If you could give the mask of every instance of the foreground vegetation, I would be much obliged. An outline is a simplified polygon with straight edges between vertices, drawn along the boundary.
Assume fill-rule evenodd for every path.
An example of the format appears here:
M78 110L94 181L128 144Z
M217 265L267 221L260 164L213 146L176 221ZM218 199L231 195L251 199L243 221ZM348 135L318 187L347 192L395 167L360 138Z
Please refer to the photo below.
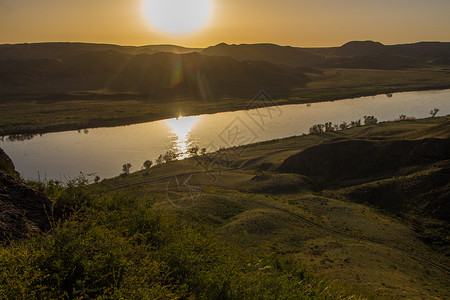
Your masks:
M419 202L428 196L418 192L425 179L444 177L448 169L446 161L390 171L382 176L374 176L357 180L328 182L295 174L276 171L286 158L304 149L332 141L351 140L373 141L403 139L449 138L450 120L446 117L373 124L254 144L241 149L228 149L183 160L164 163L133 173L89 185L83 177L65 185L59 182L29 183L55 201L71 208L74 213L67 219L53 224L53 231L0 247L0 297L9 299L28 298L198 299L348 299L369 298L446 299L449 295L448 284L450 280L448 253L448 223L426 212L436 204ZM399 204L411 199L429 207L409 210ZM380 187L385 201L376 201ZM434 192L439 194L441 186L435 186ZM208 166L209 160L217 163Z
M3 299L109 298L120 299L239 299L248 298L271 299L300 299L304 298L343 299L350 298L356 292L329 281L325 281L313 275L294 256L254 252L225 243L214 236L209 226L188 222L176 215L154 207L156 197L110 196L95 196L85 192L85 181L81 179L64 186L56 182L34 183L35 187L57 201L74 209L74 213L69 219L54 225L53 230L44 236L33 237L26 241L15 242L0 249L0 294Z

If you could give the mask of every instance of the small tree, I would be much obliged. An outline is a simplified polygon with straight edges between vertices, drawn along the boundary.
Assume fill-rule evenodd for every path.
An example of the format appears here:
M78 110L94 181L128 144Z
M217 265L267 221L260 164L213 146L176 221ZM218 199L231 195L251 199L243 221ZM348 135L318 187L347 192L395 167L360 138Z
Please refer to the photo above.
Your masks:
M123 174L129 174L130 172L130 170L132 166L130 163L127 163L123 165L122 170Z
M193 146L195 147L191 147L189 150L190 155L193 156L197 156L199 151L199 147L197 146Z
M317 125L313 125L309 130L309 133L312 134L319 134L324 132L325 125L321 124L315 124Z
M325 132L330 132L334 131L334 129L332 123L333 122L329 122L325 123Z
M376 125L378 122L377 118L376 118L373 116L364 116L364 125Z
M407 119L406 118L407 116L403 114L399 116L399 120L403 121Z
M343 122L339 125L339 128L340 130L344 130L348 128L349 126L345 121Z
M97 183L99 182L101 178L97 175L96 177L95 175L94 182Z
M178 156L174 151L170 150L166 152L163 157L164 161L169 162L170 162L177 159Z
M435 117L439 111L439 109L438 108L434 108L434 109L430 111L430 113L431 117Z
M155 161L156 164L159 165L163 163L164 161L163 155L161 154Z
M205 155L207 151L207 149L206 148L202 148L200 151L201 156L202 155Z
M361 119L360 119L356 121L351 121L350 127L357 127L361 126Z
M143 164L143 169L149 169L153 164L154 163L150 160L146 160Z

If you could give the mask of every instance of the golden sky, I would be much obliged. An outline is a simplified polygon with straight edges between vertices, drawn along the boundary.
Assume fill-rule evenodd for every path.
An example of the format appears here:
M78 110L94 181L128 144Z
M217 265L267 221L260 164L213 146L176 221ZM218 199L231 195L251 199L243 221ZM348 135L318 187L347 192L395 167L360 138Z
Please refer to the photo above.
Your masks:
M0 0L0 43L49 42L53 41L107 43L127 45L174 44L192 47L205 47L223 42L230 43L256 43L265 42L296 46L337 46L352 40L373 40L388 44L405 43L423 41L450 41L450 0L211 0L213 9L208 22L200 29L192 33L184 35L172 35L164 33L152 27L143 9L143 0Z

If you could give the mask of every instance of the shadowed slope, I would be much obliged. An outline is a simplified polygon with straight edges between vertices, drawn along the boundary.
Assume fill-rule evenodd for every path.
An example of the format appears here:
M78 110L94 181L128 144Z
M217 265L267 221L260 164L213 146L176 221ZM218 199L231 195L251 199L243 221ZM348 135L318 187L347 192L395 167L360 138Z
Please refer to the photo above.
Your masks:
M144 54L132 55L106 50L107 51L84 52L62 59L41 58L37 59L8 59L0 62L0 94L25 94L29 93L46 95L50 94L79 93L91 92L98 93L116 93L143 94L152 97L165 98L184 97L207 98L231 96L236 97L252 97L256 91L264 88L274 93L281 92L285 93L294 87L299 87L308 81L307 77L297 70L287 67L278 66L262 61L257 62L237 61L229 57L211 57L194 53L188 54L179 54L160 52L153 54Z
M324 177L331 181L341 179L341 180L361 178L365 178L373 175L382 174L399 168L438 161L450 158L450 139L425 139L423 140L412 140L376 141L352 140L324 144L313 147L290 157L284 161L279 170L285 172L291 172L303 175L310 176Z

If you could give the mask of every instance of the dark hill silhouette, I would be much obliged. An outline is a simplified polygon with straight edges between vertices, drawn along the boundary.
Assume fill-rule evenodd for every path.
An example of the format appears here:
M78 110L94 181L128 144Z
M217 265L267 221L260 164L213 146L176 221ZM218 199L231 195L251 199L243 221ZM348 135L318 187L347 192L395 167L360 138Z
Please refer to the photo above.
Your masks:
M347 68L376 69L397 69L422 67L431 64L439 65L443 61L445 66L445 59L450 58L450 43L432 42L423 42L414 44L394 45L384 45L378 42L370 41L353 41L345 44L340 47L322 48L301 48L280 46L272 44L263 44L249 45L245 44L237 45L220 44L212 47L206 48L202 53L209 55L224 56L229 56L239 60L264 60L276 64L283 64L295 67Z
M301 86L309 79L298 70L284 66L279 66L263 61L237 61L230 57L205 56L197 53L179 54L162 52L132 55L109 50L100 51L80 52L64 58L12 59L5 59L0 62L0 95L17 94L27 94L46 95L72 93L92 92L97 93L117 93L142 94L160 98L185 97L222 97L226 96L241 97L252 97L259 89L264 88L275 94L286 92L292 88Z
M177 53L189 53L203 50L198 48L189 48L173 45L158 45L136 46L122 46L110 44L73 43L59 43L44 43L16 44L12 45L8 44L0 45L0 58L3 59L35 59L40 58L57 59L61 59L80 54L89 52L110 51L126 54L150 54L162 51Z
M307 67L315 65L323 59L320 55L307 52L300 48L285 46L281 46L273 44L252 44L230 45L224 43L204 49L202 53L207 55L224 56L230 56L239 61L252 60L263 60L275 64L283 64L295 67Z
M142 94L141 99L148 95L158 97L250 97L262 88L267 89L274 96L288 95L291 89L300 87L309 80L303 73L320 73L319 68L396 69L418 68L430 66L448 67L450 58L450 43L430 42L389 46L373 41L352 41L340 47L324 48L300 48L270 44L253 44L229 45L224 43L204 49L188 48L170 45L153 45L137 47L102 44L70 43L48 43L5 45L0 45L0 97L13 99L51 97L64 98L64 94L87 94L110 98L110 93Z
M353 41L345 44L338 48L335 48L331 53L332 55L341 57L358 56L364 56L377 54L386 52L386 47L382 43L371 41Z
M67 93L73 91L82 91L97 90L103 88L107 83L109 78L129 60L129 55L122 54L112 51L94 51L81 53L62 59L48 58L28 59L11 59L0 61L0 94L21 94L25 93L42 94Z
M389 52L395 55L399 55L403 56L420 58L427 59L435 59L450 58L450 43L448 42L445 43L441 42L420 42L413 44L407 44L388 46Z
M288 90L292 87L300 86L307 81L307 77L294 69L278 66L262 61L237 61L230 57L211 57L195 53L180 55L169 53L162 52L152 55L135 55L111 83L108 87L110 91L122 93L134 92L144 94L167 97L200 96L234 96L238 95L250 96L263 87L275 93Z

